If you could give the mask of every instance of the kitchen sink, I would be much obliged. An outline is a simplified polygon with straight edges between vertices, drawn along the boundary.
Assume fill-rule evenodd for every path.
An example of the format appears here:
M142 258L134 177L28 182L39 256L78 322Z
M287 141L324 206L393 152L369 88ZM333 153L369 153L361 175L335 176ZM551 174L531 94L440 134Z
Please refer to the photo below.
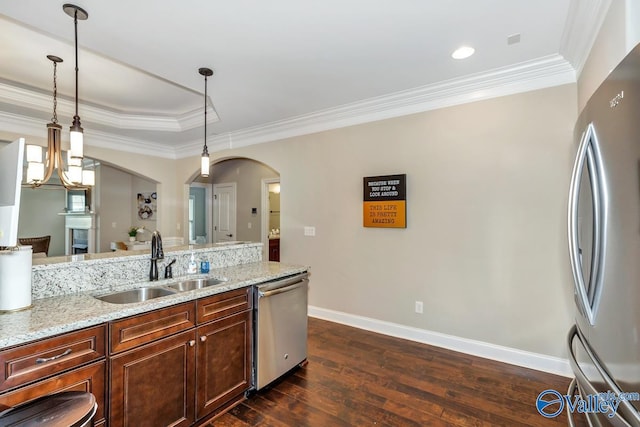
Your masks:
M226 279L220 279L211 278L207 279L191 279L178 282L167 286L168 287L180 292L189 291L197 289L201 289L207 287L217 285L226 282Z
M126 304L146 301L152 299L175 294L175 290L157 287L148 287L144 288L140 288L117 292L101 296L94 297L105 302L116 304Z

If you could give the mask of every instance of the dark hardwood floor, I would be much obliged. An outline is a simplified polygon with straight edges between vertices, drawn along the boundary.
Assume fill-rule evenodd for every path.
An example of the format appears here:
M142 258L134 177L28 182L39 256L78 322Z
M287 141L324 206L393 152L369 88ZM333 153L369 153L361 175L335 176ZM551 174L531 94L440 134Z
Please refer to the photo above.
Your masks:
M296 370L268 388L257 393L211 423L214 427L235 426L526 426L567 426L565 412L553 419L544 418L536 411L535 402L540 392L549 388L565 392L570 379L430 346L361 330L330 322L309 318L308 365Z

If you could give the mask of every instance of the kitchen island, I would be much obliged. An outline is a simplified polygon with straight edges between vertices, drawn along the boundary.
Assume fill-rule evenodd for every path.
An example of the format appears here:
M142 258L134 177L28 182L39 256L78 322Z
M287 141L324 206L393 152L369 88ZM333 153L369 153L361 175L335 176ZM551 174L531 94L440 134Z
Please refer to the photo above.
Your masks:
M2 367L0 386L0 411L42 396L65 390L89 391L95 395L99 407L93 426L142 425L147 422L185 426L201 425L240 402L251 386L253 334L253 285L305 272L309 268L255 260L261 252L261 244L245 244L220 247L210 245L182 248L165 254L165 263L175 259L175 277L156 281L132 280L144 276L138 269L149 264L149 255L99 256L78 262L74 259L63 259L34 267L35 286L33 295L51 295L33 299L33 305L26 310L0 315L0 363ZM109 303L96 298L106 294L151 286L167 290L178 281L219 278L219 284L186 291L173 291L167 295L139 302L120 304ZM214 266L208 274L185 275L188 258L194 253Z
M129 316L224 292L307 271L309 267L295 266L272 262L257 262L213 269L206 275L196 274L187 277L194 278L222 278L227 280L218 285L186 292L178 292L171 295L131 304L114 304L101 301L93 297L116 291L148 286L161 286L179 281L187 276L183 276L151 282L137 282L116 287L105 287L103 291L98 290L67 294L34 300L31 308L16 312L0 314L0 349L95 325L112 320Z

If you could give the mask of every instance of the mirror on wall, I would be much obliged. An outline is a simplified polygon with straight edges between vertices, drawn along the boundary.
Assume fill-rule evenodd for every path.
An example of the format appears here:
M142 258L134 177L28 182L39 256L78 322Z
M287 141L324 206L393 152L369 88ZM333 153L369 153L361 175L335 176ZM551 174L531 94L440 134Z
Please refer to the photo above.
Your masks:
M21 199L18 237L28 237L51 236L48 253L48 257L85 253L109 252L114 250L143 249L147 243L156 227L157 209L157 186L155 182L110 165L95 161L96 185L89 190L67 190L53 177L47 184L35 189L27 185L23 186ZM132 243L128 232L133 227L140 231L135 233Z

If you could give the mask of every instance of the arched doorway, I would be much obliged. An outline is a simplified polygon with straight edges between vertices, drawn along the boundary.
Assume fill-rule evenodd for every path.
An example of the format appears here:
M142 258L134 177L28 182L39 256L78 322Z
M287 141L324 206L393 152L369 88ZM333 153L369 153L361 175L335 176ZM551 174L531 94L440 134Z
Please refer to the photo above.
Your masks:
M212 164L209 177L203 179L197 172L189 184L189 204L194 207L188 211L188 227L197 234L189 234L190 243L213 243L226 240L260 242L264 244L263 260L269 259L270 218L272 209L265 202L265 182L272 183L280 182L280 174L268 165L249 158L235 157L216 161ZM266 197L269 201L269 193L267 189ZM280 215L278 206L278 224Z

